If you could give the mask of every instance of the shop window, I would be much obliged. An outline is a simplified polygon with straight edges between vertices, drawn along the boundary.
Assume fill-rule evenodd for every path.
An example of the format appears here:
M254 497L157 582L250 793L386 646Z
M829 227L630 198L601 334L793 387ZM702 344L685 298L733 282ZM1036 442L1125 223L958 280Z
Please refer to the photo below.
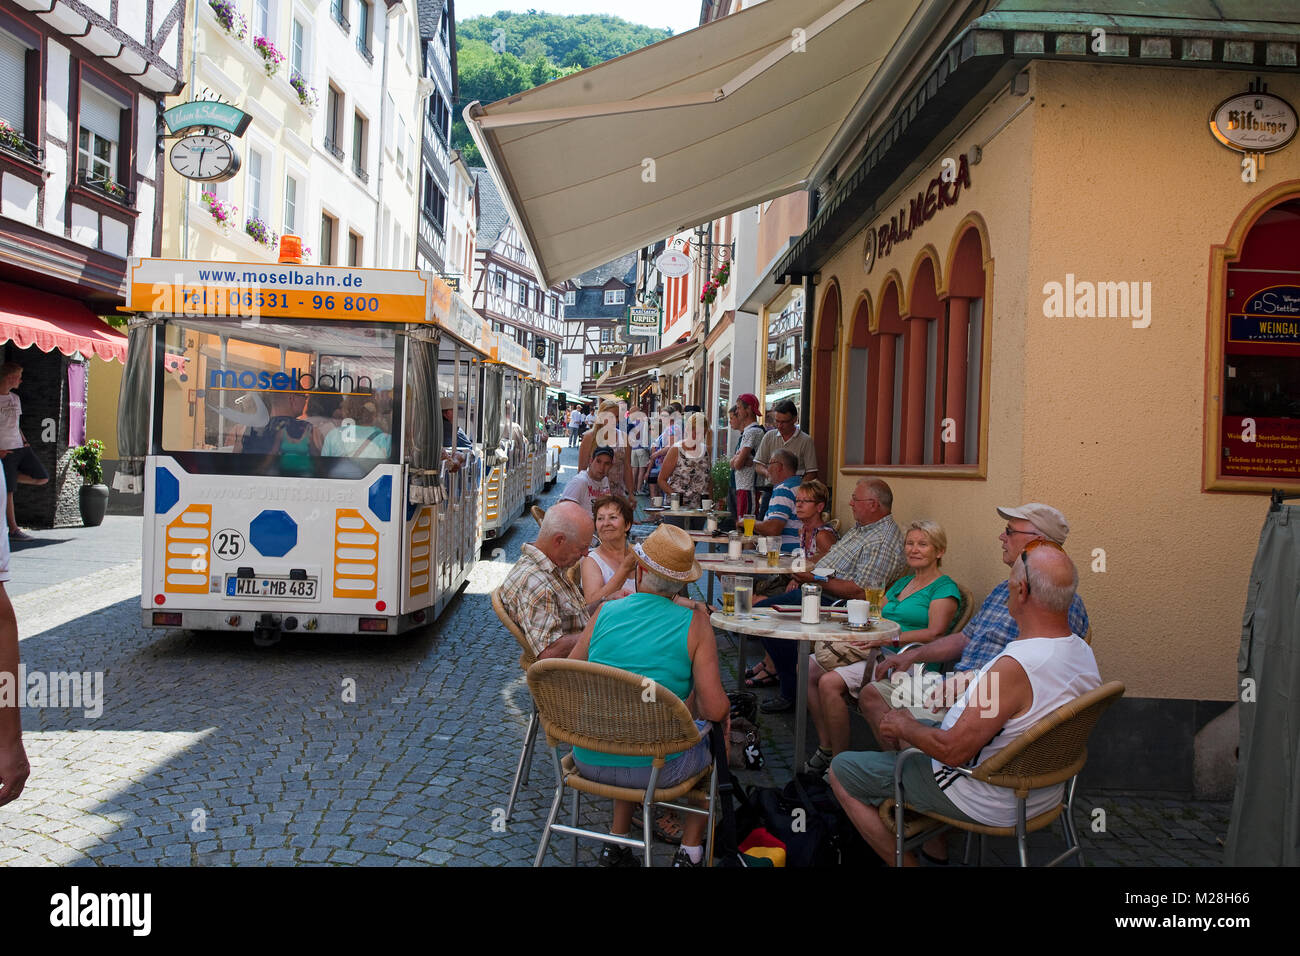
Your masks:
M1223 399L1221 409L1212 410L1209 427L1217 436L1214 460L1218 471L1210 473L1210 487L1243 488L1249 479L1289 486L1300 485L1300 268L1300 198L1273 205L1256 220L1244 237L1239 259L1227 263L1224 311L1216 321L1218 328L1212 339L1221 355L1221 371L1217 378Z

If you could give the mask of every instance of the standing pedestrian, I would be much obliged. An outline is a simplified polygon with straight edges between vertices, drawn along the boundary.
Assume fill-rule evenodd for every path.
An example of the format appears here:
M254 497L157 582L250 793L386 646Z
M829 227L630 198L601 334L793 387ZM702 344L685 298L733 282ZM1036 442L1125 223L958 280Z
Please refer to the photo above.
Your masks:
M15 515L13 489L17 483L42 485L48 482L49 476L20 430L21 401L14 391L22 381L23 366L12 361L0 366L0 456L3 460L3 468L6 490L6 512L8 535L12 540L27 541L33 538L18 526Z
M30 772L30 767L23 747L20 708L23 691L21 687L16 695L0 695L0 807L10 802L21 794ZM19 663L18 629L15 614L5 590L4 582L9 581L9 544L7 530L0 527L0 679L17 688ZM0 471L0 491L8 488Z

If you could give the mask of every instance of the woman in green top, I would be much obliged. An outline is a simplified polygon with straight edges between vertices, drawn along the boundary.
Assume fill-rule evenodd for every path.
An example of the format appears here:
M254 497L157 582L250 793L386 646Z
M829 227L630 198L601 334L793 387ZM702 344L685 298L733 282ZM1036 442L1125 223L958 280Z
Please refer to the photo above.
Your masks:
M926 643L948 633L957 616L961 597L957 584L939 570L947 542L944 530L932 520L912 521L905 536L904 552L911 575L899 579L888 588L882 616L899 624L901 631L897 644ZM850 695L856 697L865 679L870 678L874 660L861 661L828 671L810 657L808 699L810 712L818 733L819 747L805 769L814 773L824 773L833 757L849 747L849 713L843 702ZM895 653L893 642L854 642L855 647L882 647L886 653Z
M633 549L637 558L636 593L602 604L581 635L569 658L612 666L651 679L693 707L702 735L698 745L668 758L657 779L657 787L666 788L690 779L709 766L712 759L706 721L724 722L731 706L721 683L715 638L706 605L677 596L685 583L698 579L702 572L689 535L679 527L664 524ZM574 746L573 757L582 777L615 786L642 789L649 784L652 758L609 754ZM674 866L700 866L707 817L689 813ZM601 866L637 866L636 861L628 847L605 843L600 862ZM611 834L625 836L629 833L634 804L615 800Z

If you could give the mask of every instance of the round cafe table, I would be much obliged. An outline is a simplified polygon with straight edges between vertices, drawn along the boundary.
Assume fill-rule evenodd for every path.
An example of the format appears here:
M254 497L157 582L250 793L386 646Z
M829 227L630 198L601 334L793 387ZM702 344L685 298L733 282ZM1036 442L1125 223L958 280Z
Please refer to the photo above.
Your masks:
M807 712L808 659L811 641L891 641L899 635L901 629L896 622L878 618L867 631L851 631L846 627L847 613L835 613L841 609L823 607L820 624L802 624L798 608L791 608L790 612L778 611L774 608L755 608L752 617L742 618L717 612L711 614L714 626L741 634L798 641L795 744L795 773L801 772L804 767Z

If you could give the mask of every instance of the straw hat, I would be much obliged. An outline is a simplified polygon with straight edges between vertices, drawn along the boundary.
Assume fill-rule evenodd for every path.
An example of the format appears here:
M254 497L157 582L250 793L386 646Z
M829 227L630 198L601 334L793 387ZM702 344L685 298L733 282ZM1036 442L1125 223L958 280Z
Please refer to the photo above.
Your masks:
M634 551L642 567L671 580L687 583L697 580L702 574L702 570L695 556L695 545L686 531L674 525L663 524L647 537L644 542L635 546Z

